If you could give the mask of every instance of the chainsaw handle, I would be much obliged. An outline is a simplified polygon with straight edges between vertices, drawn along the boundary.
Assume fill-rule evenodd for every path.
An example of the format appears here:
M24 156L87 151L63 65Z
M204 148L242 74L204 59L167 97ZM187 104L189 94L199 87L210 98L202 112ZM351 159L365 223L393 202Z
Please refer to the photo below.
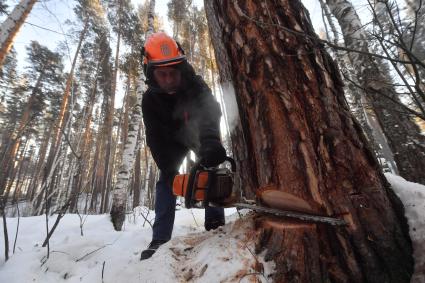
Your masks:
M236 171L236 163L234 159L228 156L226 156L225 159L225 161L228 161L231 165L231 170L234 174ZM204 167L200 162L200 160L194 164L192 168L192 170L196 170L201 169Z
M225 161L228 161L231 165L231 170L234 174L236 171L236 163L234 159L228 156L226 156Z

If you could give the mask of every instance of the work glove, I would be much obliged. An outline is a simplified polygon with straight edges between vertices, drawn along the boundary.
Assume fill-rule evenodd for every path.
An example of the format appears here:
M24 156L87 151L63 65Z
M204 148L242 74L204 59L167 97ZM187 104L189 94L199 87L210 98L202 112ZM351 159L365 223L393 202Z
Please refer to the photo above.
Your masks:
M207 139L203 141L202 140L201 147L199 152L200 160L200 164L206 167L215 167L224 162L226 157L226 151L222 145L219 139Z

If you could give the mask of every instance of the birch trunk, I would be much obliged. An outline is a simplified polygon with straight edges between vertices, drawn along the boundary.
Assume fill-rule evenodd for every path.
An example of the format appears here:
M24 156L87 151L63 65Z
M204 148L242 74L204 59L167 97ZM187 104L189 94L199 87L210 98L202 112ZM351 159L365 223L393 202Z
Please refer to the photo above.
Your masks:
M423 0L405 0L408 6L410 15L412 20L412 25L410 25L414 27L414 38L408 38L409 44L411 44L412 52L417 58L423 62L425 61L425 4Z
M140 144L137 150L135 166L134 180L133 189L133 202L132 207L133 209L138 206L139 206L140 202L141 181L141 151Z
M352 97L352 101L351 108L355 116L361 125L372 148L381 164L381 167L394 174L399 174L394 159L393 154L389 146L386 138L379 123L376 120L376 115L371 107L365 92L360 89L351 83L348 83L344 89L347 94ZM352 66L346 55L343 55L341 51L337 50L335 52L337 62L344 77L349 78L349 80L354 81L352 74L345 66L348 65ZM339 43L339 35L328 7L323 0L319 0L324 14L327 19L334 38L333 43L338 46ZM380 160L385 159L384 163Z
M411 32L404 32L401 30L401 26L396 19L400 16L398 11L394 7L394 3L391 3L374 0L373 3L369 2L378 31L373 33L378 34L378 41L382 49L387 56L391 56L391 51L388 45L384 44L384 39L391 40L398 43L398 48L394 51L398 52L398 56L404 60L414 62L415 57L421 56L417 52L413 52L413 48L412 37L416 43L420 43L423 38L420 31L422 23L418 22ZM425 116L425 89L423 77L425 70L418 68L418 64L403 64L402 67L391 61L392 66L407 89L412 102L416 105L415 110L420 111L423 116ZM408 81L409 77L414 83L414 88ZM385 74L390 70L383 70ZM381 61L380 63L381 67L383 65Z
M1 24L0 29L0 66L2 66L4 60L11 47L12 47L13 41L19 30L23 24L28 15L32 9L33 5L38 1L36 0L22 0L16 6L12 12L5 21Z
M111 211L111 219L114 226L115 230L120 231L122 228L123 223L125 219L125 213L127 201L127 193L129 185L129 182L133 168L135 159L135 151L137 147L137 139L140 126L142 122L142 113L141 108L142 96L146 88L143 75L141 75L137 92L137 100L131 113L129 125L128 135L124 149L121 163L118 170L116 183L113 192L113 201ZM151 0L148 15L148 29L145 38L148 38L153 33L154 25L154 16L155 0Z
M105 159L105 164L103 178L103 186L102 191L104 192L104 196L102 202L101 214L108 210L109 200L109 194L111 187L111 174L113 174L112 165L111 159L114 159L110 156L115 154L115 151L112 151L113 135L113 123L115 111L115 96L117 81L117 77L119 65L119 55L121 39L121 30L122 4L123 0L119 0L118 15L118 19L117 42L115 56L114 69L112 82L111 87L111 95L108 99L108 109L106 119L105 127L107 139L106 138Z
M275 216L261 216L256 219L257 242L256 253L264 251L266 260L275 260L276 269L272 279L276 282L409 282L413 269L412 249L402 204L390 188L370 150L358 124L350 114L343 95L342 84L335 64L316 38L307 12L300 2L295 0L271 1L238 1L217 0L203 2L214 10L207 12L211 30L218 29L222 34L221 38L213 37L218 63L230 65L247 151L241 157L249 159L249 170L244 169L241 188L253 190L251 194L262 187L271 186L306 200L322 214L346 219L348 225L339 229L319 224L292 221ZM218 52L227 52L228 61L224 62ZM241 152L235 151L235 156L238 160Z
M425 165L425 137L420 134L419 128L411 118L411 117L404 113L404 109L398 104L384 97L383 94L389 96L395 101L399 101L395 90L391 85L391 79L385 74L381 70L375 61L370 58L369 56L354 52L349 52L349 57L356 71L357 79L359 83L366 93L387 139L394 156L400 175L408 180L425 184ZM361 23L359 18L351 3L345 0L326 0L328 5L340 24L346 45L348 48L356 50L369 51L368 41L368 37L364 28Z

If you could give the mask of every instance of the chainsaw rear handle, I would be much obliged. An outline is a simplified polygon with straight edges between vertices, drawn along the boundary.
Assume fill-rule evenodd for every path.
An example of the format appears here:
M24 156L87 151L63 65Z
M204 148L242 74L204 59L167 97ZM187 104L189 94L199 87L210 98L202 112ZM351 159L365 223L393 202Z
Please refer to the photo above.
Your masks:
M236 171L236 163L234 159L228 156L226 156L225 159L225 161L228 161L231 165L231 170L234 174ZM196 172L198 170L203 168L204 166L199 162L202 160L200 160L194 164L192 170L191 168L190 172Z
M190 171L189 182L189 187L191 188L195 180L191 180L190 176L195 176L197 171L203 168L204 167L199 161L197 162L196 162ZM231 165L231 169L232 173L236 173L236 163L234 159L228 156L226 156L225 161L228 161Z
M231 165L231 170L234 174L236 171L236 163L234 159L228 156L226 156L225 161L228 161Z

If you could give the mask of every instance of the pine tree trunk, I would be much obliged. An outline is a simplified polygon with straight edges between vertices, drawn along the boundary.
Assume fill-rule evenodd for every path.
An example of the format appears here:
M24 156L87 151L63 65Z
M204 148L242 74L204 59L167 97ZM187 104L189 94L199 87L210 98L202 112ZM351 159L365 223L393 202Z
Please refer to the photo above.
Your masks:
M7 202L13 185L14 185L17 174L20 170L21 165L26 153L28 143L27 139L24 144L22 146L21 152L17 154L16 159L17 164L15 167L15 156L12 163L13 165L11 168L11 172L9 181L5 184L7 184L5 192L3 194L5 205ZM16 191L16 187L15 185L15 189Z
M80 146L79 153L80 157L78 162L80 163L79 167L77 170L75 178L76 182L74 183L73 190L71 193L73 195L77 195L83 188L83 182L89 160L90 151L87 150L91 133L91 128L93 107L95 103L97 91L97 85L98 81L97 79L99 75L101 63L105 58L104 56L98 62L95 74L95 78L93 84L89 98L85 107L86 118L85 119L84 134L83 132L82 142ZM75 211L77 203L77 199L73 198L70 203L69 207L70 211Z
M297 222L278 217L264 216L258 217L256 221L258 236L257 253L266 250L265 258L276 262L276 269L273 278L275 282L409 282L413 269L412 249L402 204L389 187L375 159L368 148L359 126L349 113L343 94L342 83L334 63L316 38L305 9L300 2L295 0L273 1L238 1L214 0L210 6L205 0L210 29L218 28L222 34L221 38L213 38L213 44L223 42L229 62L222 62L222 55L215 53L219 64L230 64L230 70L234 83L244 137L247 149L246 153L250 167L244 169L241 187L255 190L264 186L271 186L304 199L324 214L345 219L348 225L341 229L318 224ZM241 152L235 151L235 157L239 159Z
M251 172L256 169L251 167L253 163L249 160L247 143L245 140L236 99L234 85L231 72L231 64L229 56L227 52L226 47L222 41L223 36L223 32L217 17L215 17L214 6L213 1L204 1L205 9L208 21L209 31L212 43L213 43L215 56L220 75L220 82L223 93L223 99L226 106L226 113L232 146L233 155L238 158L236 160L238 171L235 177L235 188L239 190L242 188L242 180L243 176L240 172ZM252 199L256 196L251 192L255 192L255 184L251 178L244 178L244 183L243 196L249 199ZM241 192L237 192L238 196Z
M394 158L401 176L408 180L425 184L425 146L425 137L420 134L419 128L407 114L403 114L404 109L397 104L386 98L381 94L386 94L398 102L399 99L394 88L389 83L391 80L383 74L376 62L372 60L369 56L353 52L349 52L349 57L357 73L357 79L369 98L375 112L378 120L387 138L392 151L394 154ZM337 19L341 27L346 45L348 47L355 50L369 51L367 35L353 6L347 0L326 0L333 14Z
M41 187L49 191L53 191L52 190L51 186L53 182L54 172L55 172L61 146L62 138L65 128L67 124L68 111L68 104L74 79L74 72L82 44L87 32L89 25L89 20L87 17L85 20L83 29L80 34L78 44L74 56L70 72L67 79L63 96L60 109L54 129L46 165L44 169L44 174L42 183Z
M48 124L46 128L43 135L44 139L40 148L38 159L29 187L29 191L27 195L27 200L33 201L36 193L37 193L38 183L38 181L43 170L43 166L45 159L49 142L51 134L52 126L51 128Z
M12 12L5 21L1 24L0 29L0 66L2 66L4 60L11 47L12 47L13 41L19 30L23 24L28 15L32 9L33 5L38 1L36 0L22 0L16 6Z
M27 162L21 162L16 186L12 197L12 203L17 203L19 202L19 198L22 197L23 191L22 189L27 178L28 170L32 161L34 151L31 151L31 153L29 157ZM25 158L25 153L24 156Z
M91 185L90 185L92 193L90 205L90 210L95 211L96 211L97 207L97 201L98 197L101 192L99 189L98 182L99 162L100 164L99 159L101 148L102 141L101 136L102 135L98 135L97 142L96 140L95 152L93 160L92 170L91 181Z
M10 143L6 148L6 153L2 160L1 167L2 169L0 173L0 196L4 192L6 184L12 169L14 166L14 162L18 149L20 146L22 136L27 128L28 124L30 123L33 118L31 113L33 106L36 101L36 95L41 85L42 80L44 76L44 71L41 71L34 86L30 96L27 102L18 126L16 131L12 132L12 136L8 139Z
M129 182L135 159L135 153L137 142L137 138L140 126L142 122L141 108L142 96L145 88L143 76L140 80L140 84L137 91L137 100L132 111L129 126L127 142L124 148L122 160L117 175L117 180L113 192L113 201L111 211L111 219L114 226L115 230L120 231L125 219L125 213L127 198L127 193ZM148 29L146 33L146 39L153 33L153 31L155 1L151 0L148 17Z

